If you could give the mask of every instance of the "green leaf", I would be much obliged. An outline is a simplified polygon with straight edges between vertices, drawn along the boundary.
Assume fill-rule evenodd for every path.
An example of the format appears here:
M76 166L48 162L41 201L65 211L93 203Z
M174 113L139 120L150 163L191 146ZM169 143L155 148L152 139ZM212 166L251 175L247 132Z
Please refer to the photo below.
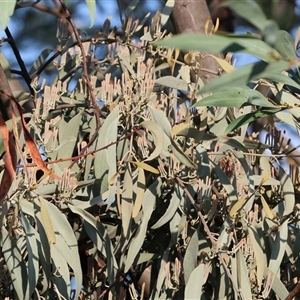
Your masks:
M38 201L34 201L35 218L39 235L40 243L38 240L38 246L39 256L43 274L44 279L43 281L44 283L43 288L43 292L47 292L50 287L51 283L51 262L50 245L44 226L42 222L42 218L40 208L40 204L39 206ZM22 208L24 209L24 207L22 204Z
M52 49L44 49L40 54L36 60L33 64L29 72L29 75L32 76L36 73L45 62L47 58L50 54L51 53L55 51Z
M198 101L190 108L196 107L205 106L232 107L241 107L249 105L253 105L274 108L275 106L270 102L259 92L255 90L252 90L247 87L243 88L242 87L238 87L230 90L225 90L221 92L214 93L214 94Z
M289 294L289 293L286 287L283 283L277 276L278 275L268 268L266 268L265 271L265 277L269 276L268 277L270 278L266 278L266 282L268 282L269 279L272 283L272 285L271 286L277 297L281 300L282 300L286 299Z
M176 158L187 167L192 168L192 169L195 168L195 164L193 162L180 148L172 138L170 138L171 144L171 149Z
M54 244L56 243L56 239L54 231L53 224L51 220L49 212L47 208L47 201L41 197L35 199L35 203L38 207L39 206L41 217L41 221L43 225L45 231L47 235L48 239L50 243Z
M11 238L8 232L4 226L2 226L1 231L2 237L1 235L2 243L2 251L11 277L14 290L17 295L18 299L28 299L28 293L26 292L28 287L28 275L26 266L21 253L21 250L19 249L15 240Z
M154 159L161 154L164 148L164 137L163 133L164 133L160 125L152 121L143 121L140 125L149 130L153 136L155 145L155 149L145 161L150 161Z
M157 79L156 78L155 85L160 85L164 87L167 87L175 89L187 91L188 89L188 85L186 81L182 79L177 78L172 76L164 76Z
M198 235L198 231L195 231L193 234L187 247L183 262L184 276L185 283L188 285L189 280L191 275L193 271L197 266L198 245L199 240Z
M11 16L13 15L17 1L18 0L4 0L2 1L1 2L1 7L0 20L0 24L2 28L2 30L5 30L9 22Z
M134 206L132 212L132 218L135 218L138 214L142 206L144 195L146 188L146 182L145 173L143 168L139 167L137 182L136 198L135 199Z
M172 10L174 6L175 2L174 0L168 0L165 5L161 12L161 26L164 26L167 22L170 17Z
M119 117L117 117L109 124L108 128L108 132L107 130L105 138L105 145L112 144L109 148L104 150L106 152L106 156L108 167L109 165L108 178L111 179L117 172L117 163L116 158L117 146L116 142L118 137L118 127ZM109 185L109 191L107 209L111 206L115 198L116 190L116 186L116 184ZM115 115L119 116L119 105L116 105L116 106L113 111Z
M122 233L123 237L128 238L129 238L130 232L131 217L133 209L133 176L131 172L129 167L129 163L127 163L125 169L124 181L123 185L122 196L121 209L122 229Z
M96 0L86 0L87 5L89 10L91 22L90 27L92 27L94 23L96 14Z
M288 232L288 220L285 221L285 222L280 225L276 234L276 236L275 241L273 245L270 259L268 267L274 274L277 274L281 264L283 257L285 253L285 246L287 242Z
M29 289L28 293L29 297L31 297L36 287L37 281L38 281L39 271L39 260L38 245L37 240L38 242L39 238L37 231L30 225L30 223L23 213L21 213L21 220L24 227L24 230L26 234L26 249L28 253L28 274L30 274L29 279L28 277Z
M203 278L204 278L205 270L205 264L201 263L191 272L190 276L185 288L184 299L200 299L202 294Z
M82 276L82 272L77 241L72 228L65 215L62 214L56 206L49 202L46 202L47 208L50 213L56 236L58 243L56 247L58 251L62 252L64 253L60 253L65 257L66 261L71 267L73 271L74 275L76 279L76 287L75 300L79 295L83 280ZM68 282L66 284L68 287Z
M236 254L237 262L237 272L238 282L240 290L241 295L243 299L251 299L252 297L251 287L250 284L248 275L248 271L245 259L240 249L239 249Z
M131 1L129 5L127 7L125 13L126 16L130 16L132 11L135 10L136 6L139 4L140 0L135 0Z
M70 299L70 293L71 289L70 284L70 274L68 265L66 260L59 250L58 252L57 246L51 245L51 252L52 268L54 276L52 277L54 282L55 283L60 294L66 299Z
M280 57L280 54L266 43L259 39L255 37L248 35L236 36L238 35L216 35L218 34L210 35L190 33L188 34L180 34L175 36L171 38L166 38L155 43L155 45L181 49L181 50L186 51L196 51L212 53L242 52L252 54L265 61L270 62L275 60L274 57Z
M4 53L0 52L0 63L3 70L7 79L10 79L11 77L10 65L9 62L3 54Z
M294 46L294 40L292 36L286 31L282 30L277 31L276 42L274 45L275 49L284 57L287 58L291 58L291 59L295 58L296 54Z
M250 226L248 231L252 247L253 247L254 256L256 261L256 270L257 286L260 287L263 281L265 268L267 267L267 260L266 255L264 252L264 248L262 244L261 243L258 233L257 226L253 225L255 226Z
M227 90L234 87L240 87L246 85L250 82L255 80L264 79L268 79L276 81L278 74L283 71L290 69L294 66L298 65L300 62L292 61L294 62L289 62L282 60L280 60L269 64L262 61L260 61L254 64L247 65L236 70L232 72L218 78L212 81L203 87L200 91L200 93L213 92L221 91L225 89Z
M284 200L284 209L283 216L278 216L281 218L284 216L287 216L293 212L295 203L295 198L294 185L289 175L285 172L283 168L279 165L278 167L279 169L279 175L280 183L282 187L282 192Z
M102 150L104 151L100 151L95 154L94 167L95 176L100 186L100 194L102 194L108 190L109 188L108 180L109 166L107 158L107 151ZM108 116L103 123L99 131L96 149L98 149L102 148L106 146L106 139L102 137L106 137L109 131L111 124L113 124L118 117L119 115L119 110L117 106Z
M225 133L227 134L239 128L244 125L266 116L274 114L280 111L281 109L279 108L277 109L264 110L260 110L247 114L243 115L239 117L230 123L226 129Z
M64 143L66 139L67 141L68 139L68 143L63 145L59 150L57 153L57 158L61 159L66 158L72 157L73 152L76 145L80 126L82 119L82 114L81 112L76 115L68 122L67 122L63 119L60 121L59 126L59 141L60 145ZM70 165L70 161L66 161L59 164L59 166L61 170L62 171Z
M161 185L161 181L162 180L158 179L148 188L144 194L144 198L142 206L143 216L136 232L130 243L125 264L124 272L126 273L130 268L136 259L137 255L139 252L144 242L146 235L148 224L149 221L155 206L156 198L160 196L159 189Z
M174 190L172 194L172 199L171 197L170 202L167 209L161 218L153 225L152 225L151 229L156 229L161 228L161 227L172 219L178 208L181 200L182 198L182 190L178 187L180 186L176 185Z
M233 0L228 0L224 2L223 1L220 6L229 8L239 16L247 21L260 30L263 30L266 24L267 20L267 19L264 13L261 8L257 3L256 1L248 0L239 1Z
M97 241L98 237L103 241L104 247L105 252L107 260L108 280L111 284L115 280L116 272L118 269L118 265L116 261L115 257L113 253L113 248L108 234L102 223L96 220L95 217L88 212L80 208L73 205L68 205L72 212L79 215L84 219L84 223L86 227L87 232L89 236L94 243L98 247Z

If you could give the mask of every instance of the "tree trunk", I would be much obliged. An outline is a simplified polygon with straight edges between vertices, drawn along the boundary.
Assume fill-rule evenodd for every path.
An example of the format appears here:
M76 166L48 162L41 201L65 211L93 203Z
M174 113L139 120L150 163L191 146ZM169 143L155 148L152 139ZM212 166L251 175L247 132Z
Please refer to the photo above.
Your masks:
M205 33L205 25L208 19L211 19L211 17L207 4L206 0L175 0L174 8L173 8L171 16L172 21L177 34L186 33ZM218 76L217 74L220 67L214 59L210 57L205 57L202 62L202 68L210 71L201 70L200 77L205 84Z

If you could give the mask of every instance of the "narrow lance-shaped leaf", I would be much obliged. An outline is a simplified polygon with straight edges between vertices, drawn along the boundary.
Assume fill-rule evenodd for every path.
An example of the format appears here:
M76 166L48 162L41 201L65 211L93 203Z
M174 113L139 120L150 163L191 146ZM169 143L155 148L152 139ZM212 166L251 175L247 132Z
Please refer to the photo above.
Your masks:
M91 22L90 27L92 27L93 26L96 14L96 0L86 0L87 5L89 10Z
M4 160L5 165L4 166L4 173L1 180L0 202L1 204L9 190L13 181L15 177L15 171L17 159L16 154L15 148L12 145L13 142L12 135L3 119L1 115L0 117L0 126L5 153Z
M83 278L82 277L82 270L80 261L79 252L77 241L74 233L72 228L65 215L59 211L57 207L51 203L46 202L47 208L50 213L52 219L55 232L60 244L59 243L56 247L58 251L63 252L62 254L65 258L67 263L69 264L73 271L76 281L76 285L75 300L79 295L82 285ZM62 238L65 243L61 246L62 242Z
M153 211L155 203L156 197L160 196L157 190L161 184L161 180L157 179L146 191L144 195L143 206L142 204L143 210L143 215L141 223L138 228L136 233L130 243L125 264L124 272L128 271L132 265L140 249L144 242L146 235L148 223Z
M12 16L14 11L17 0L10 0L8 1L2 1L1 7L0 22L0 28L2 28L2 30L5 30L7 26L11 16Z
M124 238L129 237L130 233L130 228L131 218L133 207L133 181L132 174L128 165L127 163L125 170L124 181L122 195L121 209L122 229L122 234Z
M37 242L39 238L38 235L37 231L30 225L29 220L25 217L23 213L21 213L21 219L26 235L26 243L28 255L28 264L27 262L28 274L31 274L30 275L28 279L29 287L28 295L31 297L36 287L39 275L39 259L38 246Z
M137 182L137 186L136 197L134 205L132 212L132 218L135 218L138 214L141 208L144 197L144 195L146 188L145 183L146 185L146 180L144 170L143 168L139 167L139 170Z
M46 199L45 201L42 197L39 197L37 201L39 202L40 209L42 221L48 238L50 242L50 243L54 244L56 243L56 239L54 231L52 222L48 211L47 206L45 203Z
M185 290L185 295L184 299L200 299L202 294L203 279L205 272L205 266L202 262L193 270L186 285Z
M148 171L154 174L159 174L159 170L151 166L150 165L143 162L135 161L131 161L129 162L139 167L140 168L145 169L143 170Z
M230 123L226 129L225 134L229 133L237 129L246 124L248 124L256 120L264 117L270 115L274 114L282 110L281 108L277 108L279 109L275 109L263 110L263 109L255 111L251 113L243 115L239 117Z
M21 251L14 240L10 237L8 232L3 225L1 229L2 239L2 250L12 281L14 290L17 295L19 299L26 299L26 291L28 287L28 275L25 263L22 257Z
M143 121L141 124L141 126L145 127L146 129L150 131L154 138L155 148L154 150L146 160L145 158L145 161L149 161L152 160L161 154L163 150L164 146L164 139L162 127L152 121Z
M259 92L255 90L252 90L245 86L244 88L239 87L227 90L221 92L217 92L196 102L191 108L195 107L206 106L231 107L241 107L249 105L253 105L265 107L275 108L276 106L271 103Z
M274 62L276 57L281 57L277 51L261 40L253 36L247 35L240 36L234 35L216 35L218 34L210 35L190 33L188 34L180 34L175 36L171 38L167 38L159 41L155 43L156 45L180 49L184 51L196 51L212 53L244 52L247 53L252 54L263 60L267 62ZM270 54L274 54L274 57L272 55Z

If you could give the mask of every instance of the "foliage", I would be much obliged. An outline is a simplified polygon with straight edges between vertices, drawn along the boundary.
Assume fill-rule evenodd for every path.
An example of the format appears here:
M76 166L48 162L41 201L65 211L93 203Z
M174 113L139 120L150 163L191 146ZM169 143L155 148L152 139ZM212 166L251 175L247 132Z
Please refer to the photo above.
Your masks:
M206 34L187 34L171 37L160 27L168 21L173 1L167 1L165 8L150 18L148 14L140 21L130 18L139 1L132 1L126 11L121 32L111 26L109 17L104 23L102 31L89 38L76 28L66 6L60 1L61 18L57 23L58 50L45 49L36 60L28 74L22 69L24 78L29 76L32 93L14 90L12 96L1 88L1 112L7 111L12 117L0 116L2 166L1 175L1 253L0 299L101 299L111 297L118 299L248 299L254 298L285 299L299 275L299 172L296 149L277 126L285 122L299 137L299 75L297 55L298 43L287 32L279 30L275 22L269 21L252 0L241 16L258 27L260 34L236 35L215 34L216 29L207 23ZM240 52L255 54L261 61L236 70L228 54L224 60L215 54L203 54L199 52ZM216 60L220 66L218 78L204 85L200 77L201 62L208 56ZM47 68L55 69L56 75L50 85L40 79ZM6 59L1 55L0 60L8 80L12 76ZM8 107L2 108L5 97L10 99ZM136 35L140 30L143 34L137 42ZM94 3L89 6L92 15L95 8ZM75 280L75 294L71 289ZM149 27L144 26L149 18ZM179 49L185 51L181 57Z

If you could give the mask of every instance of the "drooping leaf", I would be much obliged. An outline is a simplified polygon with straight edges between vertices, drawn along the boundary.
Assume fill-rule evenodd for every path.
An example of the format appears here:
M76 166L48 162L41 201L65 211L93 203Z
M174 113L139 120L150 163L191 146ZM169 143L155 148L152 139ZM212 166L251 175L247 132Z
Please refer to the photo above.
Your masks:
M263 281L265 268L267 267L267 262L266 255L264 252L264 248L260 241L260 239L258 233L257 227L255 225L249 227L249 235L251 242L252 248L253 246L254 255L256 262L256 266L257 274L256 279L257 277L257 283L258 287L261 287L262 281Z
M98 221L95 217L88 212L77 206L72 205L68 205L72 212L81 216L88 225L91 230L87 230L88 234L91 234L90 237L93 242L97 245L97 237L95 238L96 235L102 240L104 245L107 260L108 280L112 283L115 279L117 269L118 271L118 266L117 262L113 253L113 248L108 234L102 223Z
M6 228L2 225L1 229L2 239L2 252L4 256L10 275L12 279L13 288L19 299L28 299L29 296L27 291L28 287L28 275L25 263L22 257L21 251L17 245L15 240L11 238Z
M53 275L53 280L59 292L63 297L67 299L70 298L70 274L68 265L65 259L61 253L54 245L51 245L51 256L53 272L54 276Z
M198 246L198 242L199 240L198 235L198 231L195 231L187 247L183 262L184 274L184 279L187 286L189 281L192 273L195 269L197 266Z
M96 0L85 0L87 4L89 10L91 22L90 27L92 27L94 23L96 14Z
M57 153L57 158L67 158L72 157L72 155L76 145L80 126L82 118L82 115L83 114L79 113L72 118L72 119L67 122L66 121L62 119L59 124L59 144L64 143L68 138L69 142L60 148ZM70 161L66 161L59 164L59 166L62 171L70 165ZM71 140L70 137L71 137L73 138Z
M182 194L181 190L180 190L178 185L176 185L171 199L167 209L163 215L151 228L153 229L157 229L161 227L172 219L176 211L177 210L181 200Z
M289 294L289 293L286 287L283 283L276 275L273 271L268 268L265 269L265 274L266 278L268 275L270 278L270 279L268 278L265 280L269 280L271 279L272 284L271 287L275 293L277 297L281 300L282 300L286 299Z
M157 179L146 191L144 194L144 198L142 206L143 211L143 215L141 223L138 228L137 231L131 241L129 247L126 260L125 265L124 271L127 272L134 262L139 251L144 242L148 225L149 220L152 214L154 208L156 197L160 196L157 189L161 184L160 179Z
M136 197L134 205L132 212L132 218L135 218L138 214L142 206L143 198L144 200L144 195L146 188L146 181L144 169L139 167L137 182L137 186Z
M82 270L80 261L79 252L77 241L72 228L66 217L60 212L56 206L51 203L47 202L47 208L51 215L56 236L59 240L59 244L56 247L58 251L63 251L63 256L65 257L66 261L71 267L73 271L76 281L76 287L75 298L79 295L81 288L83 279L82 276ZM65 285L68 286L68 280Z
M154 138L155 148L154 150L147 159L144 160L146 161L151 161L162 153L164 146L164 140L163 131L161 127L159 125L152 121L143 121L141 124L141 126L145 127L146 129L150 131Z
M277 232L276 235L275 241L273 245L270 260L268 266L269 269L275 274L277 274L285 252L285 245L287 241L288 233L288 220L284 221L279 227Z
M130 234L131 214L132 216L133 208L133 176L131 172L130 168L127 163L127 165L125 168L124 181L122 193L121 208L122 229L122 233L123 237L128 238Z
M40 208L41 215L41 219L46 233L50 243L54 244L56 243L56 239L54 231L53 224L50 217L49 212L47 208L46 200L41 197L39 197L35 202Z
M127 7L125 13L126 16L130 16L132 11L135 10L135 9L139 3L141 1L139 0L134 0L132 1L131 1L129 5Z
M45 62L50 53L51 53L55 50L53 49L44 49L40 54L36 60L33 64L29 72L29 73L32 77L41 67Z
M109 189L108 176L109 171L109 167L107 159L107 151L100 151L95 154L94 167L95 176L99 183L100 187L100 193L102 194L108 190ZM96 149L98 149L102 148L106 146L106 141L103 137L107 135L109 131L109 129L111 125L118 117L119 111L118 107L117 107L110 113L103 123L99 131Z
M205 264L201 263L192 271L190 275L189 280L186 285L185 290L184 298L187 299L200 299L202 294L203 279L205 272Z
M172 10L174 6L175 2L174 0L168 0L165 5L161 12L161 26L164 26L167 22L170 17Z
M244 299L251 299L252 297L251 287L250 284L246 262L243 254L240 249L239 249L236 254L237 262L237 274L238 282L241 294Z
M4 159L4 164L5 162L4 169L5 167L4 173L1 180L0 203L3 201L8 192L15 177L15 171L17 160L17 156L15 148L13 144L14 144L13 137L8 128L1 115L0 118L0 128L2 137L2 141L4 145L5 154Z
M28 220L24 215L25 214L21 213L21 220L24 227L24 230L26 234L26 249L28 253L28 261L27 265L28 269L28 274L30 274L29 278L28 279L29 286L28 295L31 297L36 287L37 281L38 281L39 271L39 262L38 243L39 237L37 232L30 224Z
M280 183L282 187L282 191L284 200L284 212L282 216L279 217L287 216L291 213L293 212L295 203L295 197L294 186L292 181L290 177L284 170L282 166L278 166L279 168L279 175Z

